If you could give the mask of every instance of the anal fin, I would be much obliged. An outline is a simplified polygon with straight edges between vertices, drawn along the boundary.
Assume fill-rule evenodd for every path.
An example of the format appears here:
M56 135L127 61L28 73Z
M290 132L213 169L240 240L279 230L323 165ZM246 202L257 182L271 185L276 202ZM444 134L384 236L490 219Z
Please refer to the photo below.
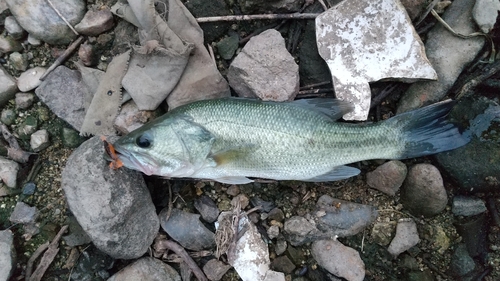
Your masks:
M303 179L302 181L311 182L321 182L336 181L352 177L357 175L361 172L360 171L359 169L347 166L340 166L336 167L332 170L322 175L307 179Z

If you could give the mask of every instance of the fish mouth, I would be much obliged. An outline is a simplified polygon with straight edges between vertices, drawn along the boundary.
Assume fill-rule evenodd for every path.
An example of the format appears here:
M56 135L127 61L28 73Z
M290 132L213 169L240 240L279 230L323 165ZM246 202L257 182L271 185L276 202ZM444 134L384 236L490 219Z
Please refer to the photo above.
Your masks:
M115 144L115 149L116 155L121 162L122 162L124 166L130 169L137 170L149 176L154 174L155 170L152 165L139 160L134 153L132 153L126 150L121 148L120 146ZM110 156L106 154L108 159L108 160L113 161ZM148 157L143 155L143 158L148 159Z

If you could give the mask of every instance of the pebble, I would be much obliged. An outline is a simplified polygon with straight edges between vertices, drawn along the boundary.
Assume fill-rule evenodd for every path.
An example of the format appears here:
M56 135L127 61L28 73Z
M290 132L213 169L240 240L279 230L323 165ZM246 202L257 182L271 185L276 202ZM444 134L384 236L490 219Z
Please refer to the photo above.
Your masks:
M226 192L228 195L233 196L233 197L238 195L240 192L240 190L238 186L236 185L232 185L230 186L229 186Z
M25 183L22 189L22 194L25 195L33 195L35 193L36 189L36 184L32 182Z
M486 207L484 201L479 198L466 196L457 195L453 198L452 207L452 211L455 216L473 216L482 213L486 211Z
M480 28L483 33L489 34L495 24L497 19L498 13L500 10L500 2L495 0L477 0L472 11L472 15L475 21Z
M79 246L90 243L92 242L90 238L87 234L83 229L74 216L70 216L66 219L65 223L69 225L69 234L63 236L63 239L68 246L70 247L74 247Z
M28 34L28 38L27 40L30 45L35 46L40 46L42 44L41 40L38 39L33 36L34 35Z
M15 96L16 109L22 109L24 110L29 108L33 104L35 97L35 95L31 93L17 93Z
M394 160L385 163L378 167L373 171L367 173L367 184L371 187L391 196L395 196L405 179L407 174L407 168L405 164L400 161Z
M303 217L297 216L293 216L286 220L284 224L284 234L286 235L287 239L292 245L296 246L301 245L305 243L310 242L310 239L314 236L312 235L320 231L311 223Z
M10 277L15 267L15 260L16 254L13 241L13 233L9 230L2 230L0 233L0 264L2 265L0 268L0 280L9 280Z
M235 33L234 33L229 36L224 38L221 40L216 44L217 50L219 54L222 58L226 60L230 60L234 55L239 46L239 36Z
M435 26L427 33L427 40L425 46L425 51L428 59L436 71L438 78L436 81L421 81L413 83L399 101L397 112L400 113L408 111L442 100L454 83L464 68L468 66L482 49L485 42L483 38L476 37L467 39L466 43L463 39L454 35L450 32L441 24ZM472 11L475 1L463 0L458 0L452 2L442 17L445 22L450 23L455 32L462 34L470 34L476 31L477 27L472 18Z
M445 209L448 200L446 191L444 187L442 177L438 169L434 166L430 164L416 164L410 168L407 178L401 191L401 201L404 207L410 211L413 215L418 216L422 215L428 217L430 217L438 214Z
M6 108L2 110L0 118L0 121L6 125L12 125L14 122L16 118L16 114L13 110L9 108Z
M181 277L174 268L163 262L157 259L150 257L144 257L129 265L106 280L109 281L126 281L130 280L153 281L181 281Z
M18 52L23 50L23 47L20 42L19 42L10 36L8 36L0 35L0 53L5 53Z
M35 0L27 2L20 0L6 0L8 6L10 11L22 27L32 35L50 44L61 45L70 43L76 36L56 12L45 0ZM86 9L85 1L81 0L69 0L58 2L57 9L63 12L65 19L73 26L77 24L83 17Z
M281 256L274 259L271 264L271 268L274 270L288 274L292 273L295 269L296 267L292 261L286 256Z
M411 219L403 219L398 222L396 229L396 233L394 238L391 242L388 248L388 252L395 257L416 245L421 241L418 235L416 223Z
M61 185L64 191L69 208L92 240L93 244L102 251L114 258L125 259L131 259L140 257L146 252L152 243L159 229L159 220L149 192L142 176L139 172L126 169L111 170L103 155L103 145L101 139L97 136L86 141L70 155L62 172Z
M373 227L371 232L371 236L374 242L382 246L388 246L393 238L396 228L397 223L393 221L389 221L391 222L376 222Z
M33 116L27 116L25 120L21 123L17 130L17 132L19 136L19 138L27 140L30 139L31 134L32 134L37 131L38 125L38 120Z
M273 239L279 236L280 233L279 226L275 225L271 225L267 231L267 233L270 239Z
M92 66L96 64L98 60L95 50L94 46L85 42L84 43L80 45L78 52L78 56L83 65L88 66Z
M360 281L364 280L365 272L365 267L364 263L361 259L359 253L355 250L349 247L345 246L337 240L319 240L314 242L313 243L311 249L312 256L318 263L322 267L332 274L336 276L344 278L349 281Z
M250 202L248 197L244 194L239 194L231 200L231 205L233 206L237 206L238 202L241 209L245 209L249 204Z
M172 209L170 218L166 219L168 208L164 208L159 214L160 222L162 228L172 239L176 241L185 248L195 251L199 251L210 248L215 246L215 237L214 233L207 229L199 219L201 215L189 213L178 209Z
M88 11L80 22L75 26L75 30L81 34L89 36L96 36L109 30L114 27L113 15L109 9L103 9L101 10L92 10Z
M291 54L287 51L284 40L280 33L273 29L269 29L254 37L252 37L233 61L229 67L227 76L229 84L240 97L249 97L253 98L257 97L263 100L280 101L290 101L294 99L299 90L299 77L298 66L295 62Z
M28 67L28 63L27 56L18 52L14 52L9 55L9 60L13 68L18 71L26 71L26 70Z
M26 33L22 27L21 27L13 16L9 16L5 18L4 26L6 31L16 40L18 40L22 38Z
M3 182L6 185L10 188L15 188L17 184L17 174L20 168L19 164L16 162L7 158L0 156L0 177Z
M215 202L209 197L205 195L200 196L202 197L197 198L194 202L194 206L198 211L205 222L212 223L216 221L218 217L220 212Z
M210 280L217 281L221 279L224 275L231 267L231 265L229 265L223 262L216 259L210 259L203 267L203 271L208 279Z
M17 84L18 87L21 92L27 92L32 90L38 87L42 82L42 81L38 79L45 73L46 69L45 67L37 67L39 66L32 68L27 70L22 73L18 79Z
M32 207L27 204L23 202L17 202L17 203L14 209L9 218L10 222L15 223L30 224L35 222L38 216L38 211L36 207Z
M16 92L18 92L17 85L15 78L8 74L6 70L1 66L0 67L0 106L2 106L6 104L10 99L14 98ZM0 52L2 51L0 48Z
M284 213L281 209L277 208L273 208L268 214L268 216L267 218L269 221L274 220L278 222L283 222L283 221L285 217Z
M291 246L290 245L287 249L287 255L291 260L294 264L303 264L305 263L307 258L306 257L302 248L295 247Z
M47 131L48 130L42 129L44 130L39 130L32 134L30 138L30 144L33 151L38 152L46 148L50 145L49 139L49 135Z
M284 253L287 249L287 244L286 240L282 239L278 239L275 245L275 252L278 256Z
M451 257L450 268L451 272L458 276L463 276L471 272L475 269L475 263L471 256L470 256L468 252L465 244L459 244L454 251Z
M323 195L318 200L315 213L317 218L315 220L317 224L316 227L321 230L324 236L332 237L335 236L345 237L354 235L362 231L376 219L378 215L376 207L367 205L359 204L333 198L327 195Z

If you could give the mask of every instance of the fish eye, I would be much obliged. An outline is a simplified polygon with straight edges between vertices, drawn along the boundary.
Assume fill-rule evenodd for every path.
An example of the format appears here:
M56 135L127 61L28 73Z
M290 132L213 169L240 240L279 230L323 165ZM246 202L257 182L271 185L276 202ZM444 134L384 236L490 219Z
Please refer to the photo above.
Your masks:
M144 148L149 148L152 144L152 140L150 136L145 134L143 134L136 138L136 143L139 147Z

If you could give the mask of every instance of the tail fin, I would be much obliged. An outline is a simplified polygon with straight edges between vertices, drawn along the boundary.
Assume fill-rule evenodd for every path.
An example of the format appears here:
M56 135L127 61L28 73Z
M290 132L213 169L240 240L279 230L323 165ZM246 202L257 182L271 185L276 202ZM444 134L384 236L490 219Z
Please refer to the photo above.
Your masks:
M386 125L398 128L402 134L402 139L404 146L400 159L410 158L424 156L450 150L460 147L466 144L470 141L470 134L463 134L455 124L451 123L447 119L447 115L455 103L451 100L441 102L422 108L395 116L387 121Z

